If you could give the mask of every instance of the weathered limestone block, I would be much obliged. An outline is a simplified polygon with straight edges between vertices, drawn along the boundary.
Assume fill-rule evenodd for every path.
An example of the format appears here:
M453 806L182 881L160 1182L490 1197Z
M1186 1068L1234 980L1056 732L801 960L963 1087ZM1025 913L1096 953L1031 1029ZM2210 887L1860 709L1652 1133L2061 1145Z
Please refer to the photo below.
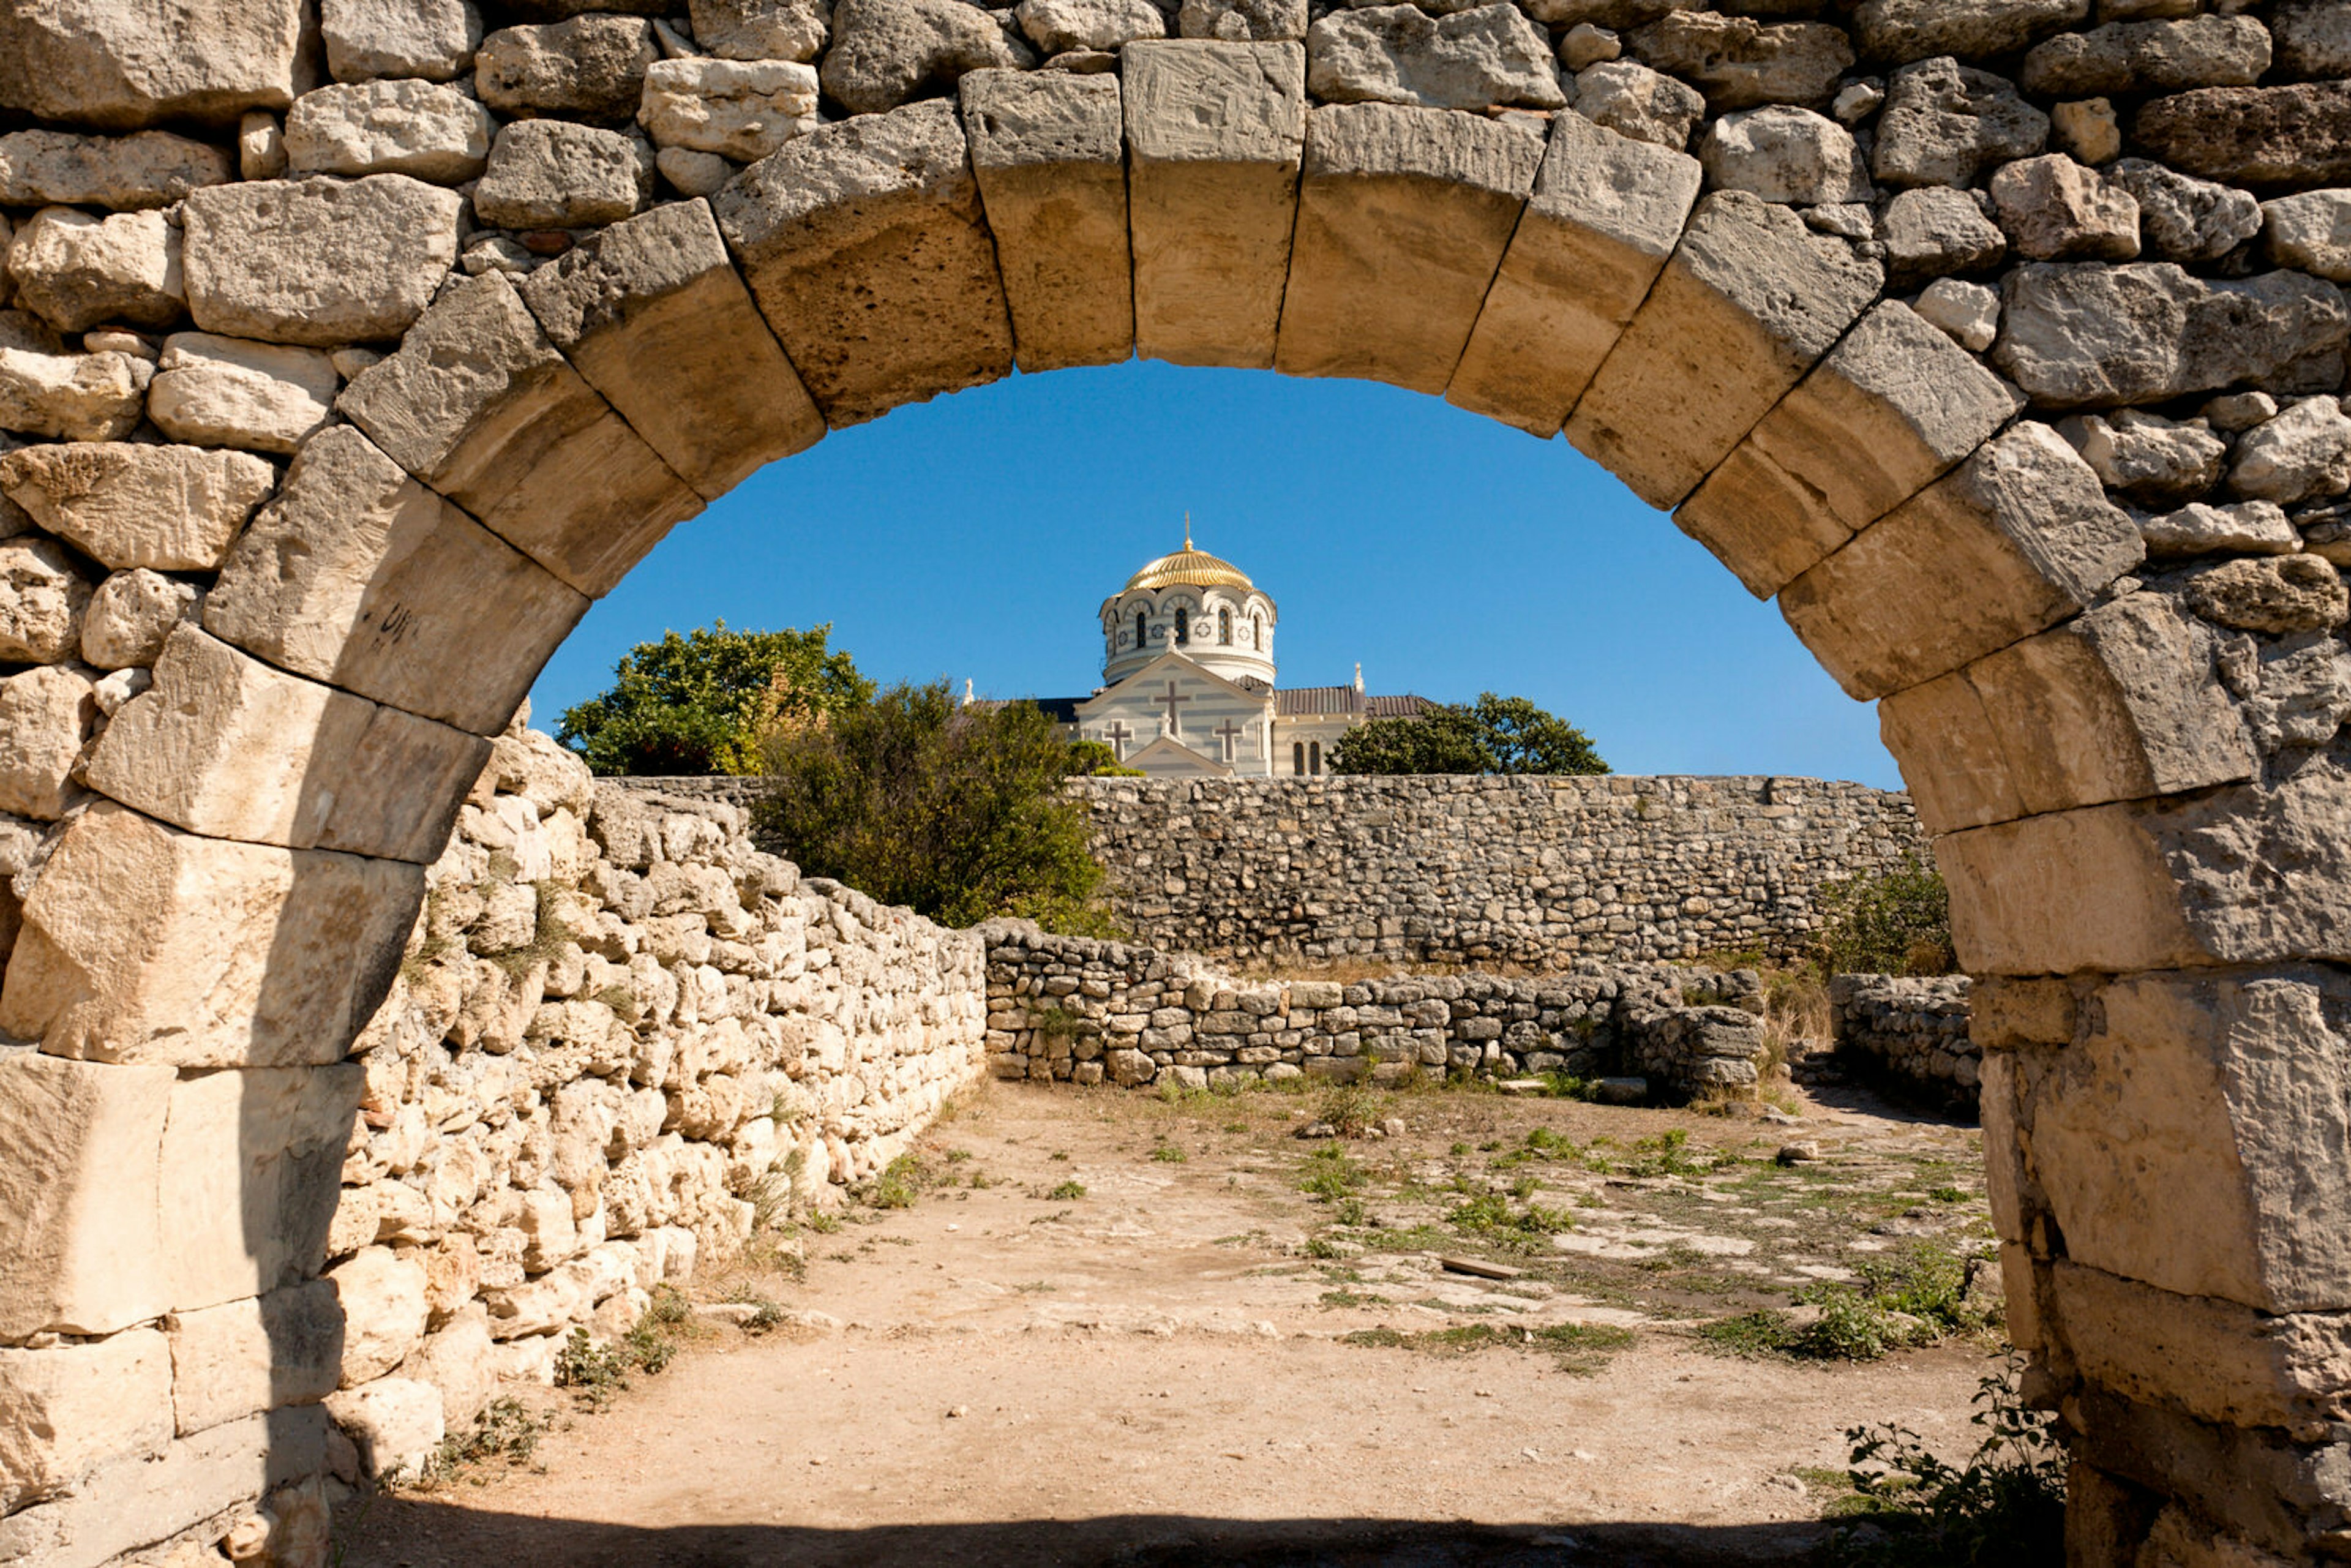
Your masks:
M2179 173L2143 159L2120 159L2103 171L2107 180L2130 193L2139 205L2139 234L2147 252L2156 259L2184 262L2210 261L2220 258L2262 228L2262 209L2251 193Z
M298 98L287 116L283 131L285 154L292 172L350 175L396 173L441 183L459 183L482 174L496 126L482 104L448 87L423 81L401 79L329 85Z
M655 144L719 154L741 162L755 162L817 127L818 77L812 65L776 59L744 62L707 58L660 60L648 68L637 119Z
M998 379L1011 369L1011 334L1005 299L956 106L934 100L823 128L755 165L713 201L719 225L758 303L829 423L836 427L876 418L896 406Z
M167 326L179 319L185 308L179 232L158 212L120 213L100 219L68 206L42 208L17 231L6 252L6 267L15 282L17 304L42 316L61 331L78 332L109 322L144 327Z
M2054 1265L2055 1319L2082 1373L2104 1387L2134 1398L2182 1407L2202 1419L2244 1427L2296 1427L2342 1418L2345 1385L2351 1378L2351 1320L2336 1313L2263 1316L2244 1306L2207 1297L2179 1295L2061 1259Z
M231 123L247 108L282 109L291 100L298 76L304 10L298 0L154 0L134 6L89 0L42 0L0 9L0 57L13 66L0 79L0 105L39 118L105 130L129 130L166 120L193 120L214 125Z
M836 0L831 19L834 41L819 68L824 91L857 116L895 110L927 87L950 88L967 72L986 68L1023 68L1033 63L1024 46L1016 46L1002 24L988 12L961 0Z
M2004 78L1966 67L1945 56L1902 68L1889 78L1887 101L1877 120L1872 167L1879 183L1896 186L1969 185L1988 167L2039 153L2047 143L2049 118L2022 99Z
M656 172L676 193L688 197L707 197L717 193L735 176L736 167L719 155L674 147L659 149L655 156ZM496 265L516 271L504 258L513 255L494 240L491 245L503 254Z
M240 119L236 145L239 177L249 181L283 179L287 172L281 125L277 117L264 110L250 110Z
M1776 105L1723 115L1710 127L1698 152L1708 176L1716 187L1747 191L1768 202L1810 204L1866 202L1873 193L1868 175L1853 136L1828 118L1801 108Z
M1935 185L1903 191L1891 199L1878 223L1878 236L1886 246L1889 282L1896 288L1909 287L1927 278L1978 272L2000 262L2006 253L2006 236L1966 193Z
M315 1068L255 1068L183 1078L172 1087L161 1155L162 1223L174 1311L188 1312L268 1293L309 1279L320 1269L337 1191L336 1178L364 1084L365 1070L354 1062Z
M1717 113L1768 104L1825 105L1844 72L1855 64L1854 49L1844 30L1832 25L1802 21L1768 25L1752 16L1727 16L1693 9L1677 9L1626 35L1623 44L1637 60L1699 89Z
M263 343L199 332L183 332L167 339L148 396L148 414L160 431L175 441L290 455L307 436L328 422L340 381L328 354L316 350Z
M276 487L277 471L266 459L249 454L183 445L152 445L131 443L64 443L24 447L0 457L0 489L46 528L110 568L200 570L217 569L238 529Z
M1462 113L1367 103L1318 107L1309 117L1292 256L1277 343L1276 368L1287 374L1368 378L1431 393L1443 392L1454 372L1544 155L1543 142L1519 127Z
M2112 22L2086 32L2063 34L2036 44L2025 56L2021 78L2025 90L2038 95L2074 99L2129 92L2169 92L2189 88L2248 86L2258 80L2271 64L2272 46L2268 29L2251 16L2195 16L2180 19Z
M2351 282L2351 191L2325 189L2280 198L2261 204L2253 226L2265 231L2269 256L2280 266L2297 268L2339 283Z
M591 14L549 24L509 27L489 34L479 46L475 61L475 85L482 103L510 118L560 114L598 125L617 126L631 120L641 99L646 70L659 57L651 24L643 17Z
M1907 61L1940 54L1979 57L2006 55L2089 18L2090 0L1864 0L1853 16L1855 33L1865 55L1873 60Z
M810 446L825 434L823 421L733 267L706 203L673 203L594 235L521 282L519 293L553 344L683 480L713 500L766 464Z
M2341 495L2351 488L2351 422L2335 398L2322 396L2305 399L2241 437L2230 475L2230 487L2234 493L2290 506L2311 499Z
M1595 376L1565 428L1571 443L1617 475L1654 507L1677 505L1829 348L1879 292L1883 271L1841 240L1812 232L1795 213L1740 192L1719 192L1701 201L1686 234L1637 315Z
M199 597L194 586L142 568L111 574L92 592L80 632L81 658L102 671L152 666L172 630L194 613Z
M831 5L825 0L689 0L690 18L697 45L726 60L815 60L829 36Z
M2082 611L2113 580L2143 559L2143 545L2128 516L2107 500L2095 473L2053 429L2023 423L1984 446L1974 456L1785 586L1779 603L1792 628L1849 694L1865 701L1931 679ZM1971 584L1965 597L1949 591L1953 580Z
M2289 79L2338 78L2351 73L2351 16L2328 0L2280 0L2268 16L2277 72Z
M154 668L154 685L118 710L89 762L87 781L112 799L196 833L296 849L323 848L424 863L438 858L467 789L488 758L489 740L277 670L189 625L173 632Z
M1133 352L1135 331L1121 92L1116 76L984 70L967 74L959 83L962 119L1008 300L1018 362L1024 371L1122 361Z
M1187 40L1138 42L1122 53L1122 74L1128 156L1137 353L1178 363L1271 368L1290 256L1307 118L1304 49L1293 43L1231 44Z
M1698 162L1678 152L1626 137L1578 115L1556 115L1535 182L1447 390L1447 401L1548 438L1558 431L1672 255L1703 180Z
M2140 246L2138 205L2130 193L2060 152L2005 164L1993 174L1988 185L2003 230L2018 255L2034 260L2089 259L2126 262L2137 256Z
M1139 38L1155 38L1166 37L1166 19L1150 0L1022 0L1014 12L1023 33L1048 57L1074 50L1110 51Z
M2068 419L2059 427L2111 491L2145 506L2173 506L2207 492L2219 478L2229 446L2200 420L2178 423L2138 409L2117 410L2111 418L2092 414Z
M362 1470L368 1477L421 1473L447 1432L439 1392L429 1384L404 1377L388 1377L364 1387L340 1391L326 1399L327 1412L358 1446Z
M64 549L52 539L21 537L0 542L0 660L51 664L70 658L78 644L91 590Z
M470 1427L497 1391L486 1307L472 1299L474 1291L468 1290L465 1303L448 1325L427 1335L401 1368L404 1376L431 1385L440 1394L444 1417L453 1429Z
M2151 558L2229 554L2294 553L2304 548L2302 538L2277 503L2255 500L2223 507L2194 503L2169 513L2140 519L2139 528Z
M386 1247L370 1246L329 1270L323 1280L339 1300L345 1325L340 1386L350 1387L374 1381L396 1369L423 1339L427 1327L426 1273L422 1264Z
M422 894L422 869L408 863L222 841L180 832L109 802L99 802L69 825L25 904L24 925L0 990L0 1028L64 1056L193 1066L336 1062L389 988Z
M1583 117L1628 138L1656 144L1678 152L1686 148L1692 133L1706 116L1704 96L1686 84L1633 61L1614 60L1593 65L1577 73L1573 106Z
M1979 353L1989 349L1997 338L2000 309L1999 295L1987 287L1947 277L1938 279L1920 293L1913 307L1918 315L1965 348Z
M337 1387L346 1338L344 1311L329 1281L309 1281L251 1298L172 1314L169 1320L170 1398L177 1434L184 1436L268 1410L322 1398Z
M2134 137L2149 157L2180 172L2233 184L2294 189L2343 184L2351 180L2351 82L2329 81L2288 86L2200 89L2146 103L2135 117Z
M154 1458L171 1443L172 1364L164 1335L142 1327L99 1340L55 1345L46 1349L0 1348L0 1400L11 1412L11 1420L0 1426L0 1509L13 1511L67 1491L109 1461Z
M2138 592L2099 606L2056 628L1999 650L1959 671L1886 697L1880 711L1888 743L1906 760L1923 824L1938 833L2075 807L2199 789L2251 778L2258 762L2226 692L2211 675L2211 638L2163 596Z
M2351 605L2337 567L2314 555L2232 560L2198 570L2185 580L2185 601L2198 615L2221 625L2241 630L2273 633L2327 631L2342 624Z
M574 588L592 597L607 591L674 524L698 512L702 502L557 351L506 277L493 273L453 287L390 356L360 374L343 392L337 404L391 458Z
M20 1051L0 1061L0 1128L14 1156L0 1168L0 1239L13 1265L0 1276L0 1334L17 1341L41 1331L104 1335L158 1316L172 1304L162 1264L157 1165L173 1072L166 1066L124 1067L79 1062Z
M154 366L143 358L118 351L66 352L52 330L26 313L0 311L0 430L71 441L110 441L129 434L137 426Z
M1780 402L1677 511L1677 525L1708 547L1760 598L1767 598L1969 455L2022 407L2022 398L1905 306L1887 300L1868 312L1817 367Z
M283 491L239 540L204 608L208 631L284 668L482 736L503 730L540 664L587 609L588 600L399 469L355 429L338 426L313 438L297 457Z
M0 680L0 810L39 821L57 821L78 794L70 777L99 715L89 674L67 665L40 666Z
M2033 264L2012 270L2003 286L2004 324L1993 361L2043 407L2065 408L2159 402L2241 382L2272 383L2274 390L2319 390L2303 382L2339 382L2342 352L2351 324L2340 290L2317 280L2282 271L2239 281L2210 281L2192 277L2175 265L2142 263L2120 266Z
M1436 18L1410 5L1334 11L1312 24L1307 36L1308 85L1313 95L1328 103L1384 102L1434 109L1481 110L1494 104L1557 109L1566 104L1546 37L1513 5L1497 3Z
M470 66L483 34L483 22L472 0L320 0L320 28L329 70L337 81L350 82L383 78L414 78L437 82L454 79Z
M321 177L208 187L191 193L185 204L185 267L190 309L198 326L209 333L331 348L397 338L414 322L455 262L462 196L402 175L384 174L347 181Z
M515 229L584 227L618 222L642 210L653 195L654 159L651 144L632 135L556 120L517 120L499 131L474 199L477 216L487 225Z
M0 135L0 206L28 207L57 204L135 211L169 206L200 186L224 183L237 176L227 152L210 144L169 132L150 131L120 137L93 136L46 130L29 130Z

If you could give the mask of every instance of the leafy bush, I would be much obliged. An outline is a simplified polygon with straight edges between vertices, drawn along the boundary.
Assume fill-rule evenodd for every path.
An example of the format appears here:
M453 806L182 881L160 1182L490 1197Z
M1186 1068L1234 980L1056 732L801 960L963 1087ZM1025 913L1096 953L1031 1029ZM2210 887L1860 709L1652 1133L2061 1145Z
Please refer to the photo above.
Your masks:
M2018 1385L2022 1359L2011 1351L2002 1370L1980 1380L1972 1421L1983 1436L1965 1463L1956 1467L1930 1453L1915 1433L1893 1425L1848 1430L1854 1499L1831 1548L1831 1561L1844 1568L2057 1568L2063 1562L2066 1455L2050 1416L2025 1406Z
M1949 974L1958 967L1951 938L1948 889L1939 873L1913 856L1897 870L1823 883L1820 893L1828 918L1815 943L1824 969L1831 973L1878 973L1925 976Z
M1610 769L1583 731L1521 697L1502 697L1491 692L1481 694L1474 705L1439 705L1414 717L1374 719L1348 732L1333 747L1330 759L1331 771L1339 774L1606 774Z
M966 926L994 915L1022 915L1054 930L1088 935L1116 935L1092 900L1104 873L1089 851L1086 810L1061 789L1074 765L1073 749L1034 704L958 705L944 680L923 685L901 685L831 715L829 724L775 731L766 749L768 790L753 810L760 838L810 875L831 878L949 925Z
M763 737L770 729L803 727L872 696L873 685L858 674L849 654L828 651L829 623L808 631L749 632L729 630L722 619L713 626L637 644L616 664L611 688L563 712L556 737L600 775L695 775L758 771Z

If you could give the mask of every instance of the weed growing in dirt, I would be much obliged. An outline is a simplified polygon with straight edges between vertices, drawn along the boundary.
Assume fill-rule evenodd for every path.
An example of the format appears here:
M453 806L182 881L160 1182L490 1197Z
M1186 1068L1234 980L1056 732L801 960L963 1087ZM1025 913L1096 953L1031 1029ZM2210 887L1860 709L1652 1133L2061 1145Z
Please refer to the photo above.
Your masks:
M1489 1193L1472 1197L1447 1212L1447 1221L1466 1236L1474 1237L1503 1251L1533 1252L1545 1249L1544 1238L1573 1227L1573 1218L1565 1210L1529 1202L1514 1211L1509 1199L1500 1194Z
M1916 1434L1893 1425L1849 1429L1852 1501L1838 1510L1848 1520L1831 1542L1830 1562L1841 1568L2054 1568L2063 1562L2066 1457L2050 1415L2026 1407L2019 1389L2022 1358L2011 1351L2001 1370L1981 1379L1971 1421L1982 1435L1969 1459L1956 1466L1929 1452Z
M1325 1201L1335 1201L1364 1185L1367 1178L1363 1166L1348 1155L1344 1149L1334 1143L1319 1147L1304 1160L1300 1186L1301 1191Z
M1315 1119L1331 1126L1339 1137L1362 1138L1379 1120L1380 1100L1373 1090L1358 1084L1349 1084L1332 1088L1323 1094L1318 1105Z
M1087 1194L1087 1187L1081 1183L1073 1178L1063 1181L1051 1188L1044 1195L1049 1201L1070 1201L1083 1198Z
M1481 1323L1409 1334L1385 1326L1358 1331L1341 1336L1341 1343L1374 1348L1401 1348L1441 1354L1461 1354L1495 1348L1541 1348L1552 1351L1563 1370L1589 1375L1604 1366L1609 1355L1630 1345L1636 1336L1627 1329L1604 1325L1558 1323L1532 1329Z
M841 1230L843 1224L841 1218L835 1213L820 1209L810 1211L802 1221L811 1230L819 1234L832 1234Z
M552 1424L550 1417L534 1413L512 1396L496 1397L484 1407L470 1432L444 1437L415 1477L401 1479L401 1489L429 1492L453 1485L472 1469L496 1461L510 1469L530 1465L538 1444Z
M930 1169L920 1153L911 1151L896 1157L876 1176L866 1197L871 1207L883 1209L903 1209L914 1207L924 1190L935 1184L941 1178Z
M1149 1156L1153 1161L1160 1163L1177 1164L1186 1163L1187 1155L1182 1148L1167 1142L1161 1142L1152 1149Z
M1816 1309L1811 1322L1801 1325L1786 1312L1761 1311L1704 1325L1696 1332L1701 1343L1724 1353L1743 1355L1780 1354L1825 1360L1874 1361L1893 1349L1934 1343L1950 1334L1980 1333L1992 1325L1989 1312L1970 1301L1966 1290L1968 1261L1949 1248L1934 1242L1918 1242L1893 1257L1865 1261L1859 1284L1824 1283L1802 1291L1797 1300Z

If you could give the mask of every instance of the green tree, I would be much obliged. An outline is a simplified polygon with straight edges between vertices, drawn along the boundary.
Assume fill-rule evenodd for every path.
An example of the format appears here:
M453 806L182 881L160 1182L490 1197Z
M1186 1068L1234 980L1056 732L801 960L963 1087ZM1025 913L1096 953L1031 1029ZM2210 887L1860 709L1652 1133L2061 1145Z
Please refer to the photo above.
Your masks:
M1605 774L1611 770L1583 732L1521 697L1503 697L1489 691L1471 705L1438 705L1416 716L1377 719L1351 730L1332 747L1331 770L1340 774Z
M1827 883L1819 890L1826 919L1815 942L1821 963L1828 973L1884 973L1928 976L1949 974L1958 967L1950 929L1948 889L1939 873L1913 855L1890 871Z
M1054 725L1031 703L959 706L942 682L892 686L869 701L838 711L827 725L776 731L766 747L768 789L753 810L760 839L814 875L832 878L950 925L964 926L999 914L1024 916L1058 930L1109 935L1108 920L1091 902L1104 873L1089 850L1086 809L1063 792L1063 781L1093 759L1064 740Z
M848 653L829 651L830 622L806 631L752 632L730 630L721 619L713 626L637 644L616 664L611 688L563 712L556 736L600 775L691 775L758 771L763 734L773 727L804 727L871 698L874 685L859 674Z

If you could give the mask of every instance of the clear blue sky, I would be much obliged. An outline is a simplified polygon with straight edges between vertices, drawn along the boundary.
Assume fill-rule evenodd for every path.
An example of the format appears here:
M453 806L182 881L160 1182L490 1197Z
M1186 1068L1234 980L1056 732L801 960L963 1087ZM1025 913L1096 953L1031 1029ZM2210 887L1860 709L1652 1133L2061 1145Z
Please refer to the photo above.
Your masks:
M1871 707L1847 699L1808 656L1771 605L1755 601L1703 549L1561 439L1543 443L1431 398L1374 384L1135 362L1019 377L899 411L764 470L673 535L581 622L533 689L534 724L552 730L561 709L607 685L613 662L634 643L714 621L756 629L833 623L833 642L877 680L972 679L982 695L1083 695L1099 684L1098 604L1147 559L1178 547L1186 508L1199 546L1247 570L1280 606L1280 678L1286 686L1346 682L1360 659L1369 689L1463 701L1486 689L1524 695L1581 726L1620 773L1767 773L1836 777L1899 788Z

